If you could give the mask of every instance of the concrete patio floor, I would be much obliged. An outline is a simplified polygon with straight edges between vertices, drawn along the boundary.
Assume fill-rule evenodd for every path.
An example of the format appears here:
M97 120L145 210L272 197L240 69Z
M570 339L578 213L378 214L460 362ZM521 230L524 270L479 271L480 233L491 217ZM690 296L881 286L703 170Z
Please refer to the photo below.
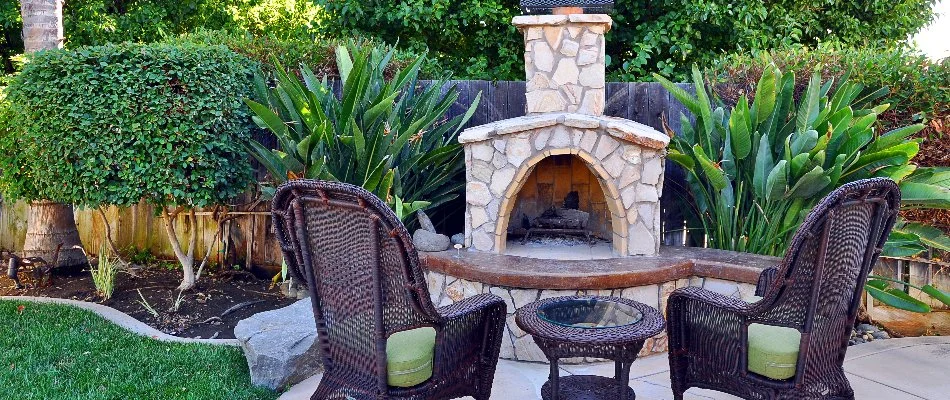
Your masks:
M916 399L939 400L950 399L950 344L950 337L922 337L884 340L849 347L844 367L858 400L893 400ZM491 400L523 400L540 399L540 388L547 379L549 369L546 364L500 360L496 373ZM640 359L633 364L630 382L639 400L673 399L670 387L668 359L663 354ZM580 374L613 375L614 367L612 362L574 366L566 365L561 368L561 375ZM317 375L293 387L281 396L279 400L294 400L309 399L321 378ZM739 399L734 396L718 392L693 388L687 392L686 399Z

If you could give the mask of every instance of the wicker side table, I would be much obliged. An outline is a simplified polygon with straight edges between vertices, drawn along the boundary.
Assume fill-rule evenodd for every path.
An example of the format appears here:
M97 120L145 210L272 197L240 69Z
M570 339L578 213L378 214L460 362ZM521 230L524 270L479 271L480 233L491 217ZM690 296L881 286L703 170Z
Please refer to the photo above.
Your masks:
M634 400L636 395L628 383L630 368L647 339L661 332L665 325L662 315L654 308L634 301L613 297L587 296L568 296L541 300L527 305L517 310L516 321L519 327L531 335L550 362L550 378L542 387L543 400L607 399ZM587 375L559 376L558 359L571 357L591 357L609 359L615 362L615 378Z

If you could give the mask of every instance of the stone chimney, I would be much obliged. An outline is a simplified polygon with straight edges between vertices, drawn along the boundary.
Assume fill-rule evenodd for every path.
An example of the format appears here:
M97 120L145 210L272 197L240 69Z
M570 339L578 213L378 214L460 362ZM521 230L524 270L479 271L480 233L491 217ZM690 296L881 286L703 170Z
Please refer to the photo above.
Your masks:
M611 28L612 19L606 14L572 14L568 15L535 15L514 17L512 23L523 33L525 42L525 56L527 111L528 115L552 112L570 112L598 116L603 115L605 100L605 45L604 34Z

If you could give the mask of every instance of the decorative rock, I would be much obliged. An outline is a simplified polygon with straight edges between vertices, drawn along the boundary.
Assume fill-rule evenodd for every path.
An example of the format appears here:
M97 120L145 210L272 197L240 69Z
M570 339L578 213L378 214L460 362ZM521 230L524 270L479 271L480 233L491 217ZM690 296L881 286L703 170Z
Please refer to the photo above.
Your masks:
M508 167L503 169L497 170L493 174L490 187L491 192L497 197L502 197L505 193L505 191L512 182L516 171L515 171L514 167Z
M549 72L553 69L554 56L551 48L544 41L538 41L534 43L533 52L533 63L536 68L542 71Z
M466 199L469 204L479 206L484 206L491 202L492 197L488 187L485 183L479 182L468 182L466 186Z
M555 49L559 47L562 35L563 28L557 27L544 27L543 29L546 42L550 45L550 48Z
M563 127L559 127L555 131L548 143L549 147L556 148L565 148L571 146L571 138L567 128Z
M529 113L541 113L561 111L564 110L567 103L559 91L555 90L538 90L526 93L527 108Z
M565 58L560 60L556 70L551 79L556 85L577 84L579 79L583 82L584 78L579 77L579 71L573 59L569 59ZM585 86L591 86L587 84L581 83Z
M641 174L639 166L627 164L621 175L620 184L617 186L621 189L625 188L640 179Z
M451 241L449 237L445 235L431 232L424 229L417 229L413 235L413 242L417 250L427 252L438 252L447 250L451 245Z
M249 366L252 384L275 390L281 389L297 383L313 375L322 369L322 361L320 355L315 322L310 299L303 299L283 308L259 313L239 322L233 331L244 352Z
M564 40L560 48L560 53L568 57L574 57L577 53L580 45L576 42L571 40Z
M592 152L595 144L596 144L598 136L597 131L591 130L586 130L580 143L580 148L588 152Z
M624 147L623 157L626 162L633 164L641 164L641 151L639 146L625 144Z
M582 103L578 110L578 112L591 115L602 115L604 110L605 98L605 93L603 89L588 89L585 94ZM599 86L603 88L603 85Z
M508 164L508 161L504 154L500 152L496 152L493 157L492 162L492 166L497 169L503 168L504 166ZM487 179L486 182L488 182Z
M598 50L594 49L585 49L580 51L577 57L577 65L582 66L591 64L597 61L599 54Z
M663 167L661 158L651 158L644 166L643 173L641 181L646 184L655 185L659 183L661 177L663 172Z
M471 145L472 155L474 159L484 161L491 161L494 154L494 149L490 144L486 143L477 143Z
M605 88L605 67L603 63L595 63L595 64L585 67L579 77L580 84L586 87L593 88Z
M420 225L420 228L433 233L437 233L434 225L431 220L423 210L417 210L416 215L417 219Z
M729 281L713 278L706 278L704 282L703 288L707 290L731 297L739 298L741 297L739 289L736 282Z
M475 250L484 251L491 251L494 246L494 235L491 233L483 229L480 229L473 233L473 246Z
M600 125L600 120L597 118L582 114L565 114L563 124L570 127L586 129L597 129Z
M591 32L585 32L582 36L581 45L586 47L588 46L592 46L596 45L599 35Z
M520 166L531 154L531 144L528 138L521 138L515 137L509 139L505 154L506 154L508 162L516 166Z
M528 41L534 40L542 38L543 32L542 27L531 27L526 30L525 35L525 40Z
M646 185L642 183L637 185L637 202L659 202L659 197L657 191L654 186Z
M452 244L455 245L464 245L465 238L463 233L459 233L452 235L450 238Z
M623 289L619 296L622 298L639 302L654 308L659 308L659 285L648 285L644 286Z
M624 189L621 193L621 199L625 209L630 209L634 203L636 199L636 186L631 185Z
M570 104L568 111L572 111L569 109L582 100L583 91L583 87L578 85L569 84L561 86L561 89Z
M484 223L488 222L488 216L487 212L484 208L480 207L470 207L471 221L471 227L476 228L481 227Z
M644 224L638 222L631 225L631 233L630 231L628 250L631 255L654 255L657 251L657 244L651 231L644 226Z
M489 288L489 293L493 294L500 297L505 301L508 313L512 313L515 309L513 301L511 297L508 292L508 290L502 287L494 286Z
M603 136L599 141L596 149L594 153L594 156L599 159L604 159L617 148L620 144L616 140L611 137L607 136Z
M603 162L603 165L608 174L613 178L616 178L620 176L624 168L625 164L621 154L616 152Z
M550 81L546 74L538 72L535 72L532 77L526 84L526 90L531 91L541 89L547 89L551 87Z
M469 169L470 174L472 179L486 183L490 182L493 170L493 169L488 163L481 161L474 161Z
M540 150L544 149L547 145L548 140L550 137L552 130L548 129L541 129L537 134L534 140L535 145L535 149L540 151Z

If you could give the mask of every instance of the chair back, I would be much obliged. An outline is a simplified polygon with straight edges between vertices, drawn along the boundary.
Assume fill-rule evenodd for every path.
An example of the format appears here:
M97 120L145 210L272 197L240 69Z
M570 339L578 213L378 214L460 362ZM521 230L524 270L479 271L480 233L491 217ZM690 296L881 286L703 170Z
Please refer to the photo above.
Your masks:
M374 195L359 187L342 183L311 180L294 180L281 185L276 192L272 205L274 228L291 276L307 284L310 291L325 367L345 369L354 381L372 381L385 382L385 340L391 333L422 326L434 326L439 317L430 300L425 278L409 234L390 208Z
M799 373L802 368L840 366L857 313L867 276L881 252L896 219L900 201L900 190L891 179L875 178L848 183L830 193L812 210L794 236L777 274L777 280L770 285L762 302L766 319L800 330L803 334L803 346L800 351Z

